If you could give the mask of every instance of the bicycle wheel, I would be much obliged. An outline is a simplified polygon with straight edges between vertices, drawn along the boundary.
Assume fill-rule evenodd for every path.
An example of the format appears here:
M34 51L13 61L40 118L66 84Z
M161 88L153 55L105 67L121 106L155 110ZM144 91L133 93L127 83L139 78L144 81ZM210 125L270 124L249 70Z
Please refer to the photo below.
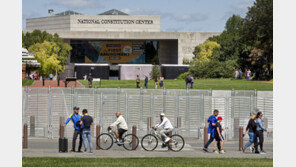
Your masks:
M157 137L151 134L148 134L144 136L141 141L142 148L147 151L152 151L156 148L158 144L158 140Z
M169 147L172 151L177 152L182 150L185 144L185 142L182 136L175 134L176 135L172 135L171 140L169 142Z
M100 134L97 138L97 145L100 149L105 150L107 150L111 148L113 144L113 138L107 133L104 133Z
M138 137L136 135L130 134L126 134L128 135L124 136L123 141L123 147L127 150L131 150L129 151L133 150L136 150L137 146L138 148L139 141ZM133 143L133 138L135 141L134 145Z

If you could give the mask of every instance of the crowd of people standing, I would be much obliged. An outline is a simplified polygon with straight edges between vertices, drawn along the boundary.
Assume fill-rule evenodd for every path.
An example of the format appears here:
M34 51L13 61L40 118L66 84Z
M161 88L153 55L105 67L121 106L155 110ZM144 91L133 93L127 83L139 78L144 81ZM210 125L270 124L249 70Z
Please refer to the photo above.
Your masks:
M236 69L234 73L235 77L235 79L242 79L243 75L242 70L240 69ZM252 74L250 69L246 69L244 73L244 75L245 79L250 80L252 79Z

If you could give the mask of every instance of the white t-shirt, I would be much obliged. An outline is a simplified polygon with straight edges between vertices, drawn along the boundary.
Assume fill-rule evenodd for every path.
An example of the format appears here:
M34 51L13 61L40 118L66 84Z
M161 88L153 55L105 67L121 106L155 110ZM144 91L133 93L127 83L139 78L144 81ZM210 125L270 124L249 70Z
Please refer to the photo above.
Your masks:
M170 121L167 117L164 117L164 118L160 124L156 124L156 126L157 128L163 126L164 129L173 129L173 127Z
M120 115L115 122L110 125L110 126L114 127L117 126L117 129L121 129L128 130L128 128L127 124L125 120L122 116L123 115Z

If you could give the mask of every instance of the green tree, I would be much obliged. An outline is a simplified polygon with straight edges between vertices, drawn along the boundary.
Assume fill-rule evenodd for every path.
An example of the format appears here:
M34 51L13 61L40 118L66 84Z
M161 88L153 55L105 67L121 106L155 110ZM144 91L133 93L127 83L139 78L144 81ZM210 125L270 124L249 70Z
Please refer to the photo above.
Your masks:
M51 42L55 42L59 47L60 49L57 54L58 56L58 58L57 58L60 62L61 65L66 65L67 60L69 55L72 48L69 44L65 43L63 39L59 37L59 35L55 33L55 34L52 35L52 34L46 32L46 31L35 30L32 32L22 33L22 46L27 49L31 46L38 43L40 44L44 42L45 41Z
M159 65L153 65L152 69L150 73L150 77L154 79L154 78L158 77L157 78L161 76L161 73Z
M192 53L194 54L196 59L199 61L209 61L213 58L213 54L214 50L219 49L222 47L216 42L207 40L206 42L205 40L205 42L201 44L196 47L194 52Z
M60 60L58 60L58 53L61 48L55 43L46 41L42 43L37 43L29 47L28 51L34 54L35 57L37 61L41 64L41 68L39 70L39 74L42 76L47 76L51 73L60 72L64 70L64 65L61 64Z
M254 47L251 54L249 55L250 59L249 60L252 65L252 69L255 73L255 79L266 79L268 80L273 78L273 0L256 0L253 6L249 8L249 9L244 20L244 27L242 33L242 37L245 43Z
M227 21L225 26L225 30L218 36L216 36L209 38L210 41L214 41L220 44L221 48L218 52L214 52L213 58L220 61L235 60L240 67L243 68L247 68L251 65L250 64L247 60L252 49L252 47L244 43L241 38L241 34L243 27L243 20L244 20L241 16L237 15L232 15Z

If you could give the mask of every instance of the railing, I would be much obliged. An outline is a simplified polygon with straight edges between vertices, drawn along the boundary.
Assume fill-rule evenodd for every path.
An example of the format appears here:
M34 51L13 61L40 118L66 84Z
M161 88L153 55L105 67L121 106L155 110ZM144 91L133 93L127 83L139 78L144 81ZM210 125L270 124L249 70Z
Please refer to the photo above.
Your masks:
M219 115L223 117L222 125L225 129L224 136L227 140L238 140L238 131L240 126L246 126L250 116L257 108L264 113L265 120L265 124L271 132L266 138L272 140L273 118L273 100L272 93L260 93L256 91L248 91L232 93L234 91L221 91L217 93L211 90L175 90L171 89L167 90L163 89L126 89L100 88L96 89L82 88L23 88L23 124L28 123L28 131L33 133L28 137L36 137L57 138L59 135L59 126L72 112L73 106L78 106L82 109L87 109L89 113L94 119L95 125L100 125L103 132L116 119L115 112L120 110L126 120L131 130L132 124L137 126L140 137L147 133L147 124L155 124L159 122L159 114L163 111L171 121L174 126L177 126L177 122L182 126L175 129L175 131L183 136L202 140L204 135L203 130L204 126L207 126L207 119L215 108L219 110ZM73 131L72 122L66 128L65 137L71 138ZM95 135L94 128L92 130L94 137ZM258 93L262 95L257 96Z

